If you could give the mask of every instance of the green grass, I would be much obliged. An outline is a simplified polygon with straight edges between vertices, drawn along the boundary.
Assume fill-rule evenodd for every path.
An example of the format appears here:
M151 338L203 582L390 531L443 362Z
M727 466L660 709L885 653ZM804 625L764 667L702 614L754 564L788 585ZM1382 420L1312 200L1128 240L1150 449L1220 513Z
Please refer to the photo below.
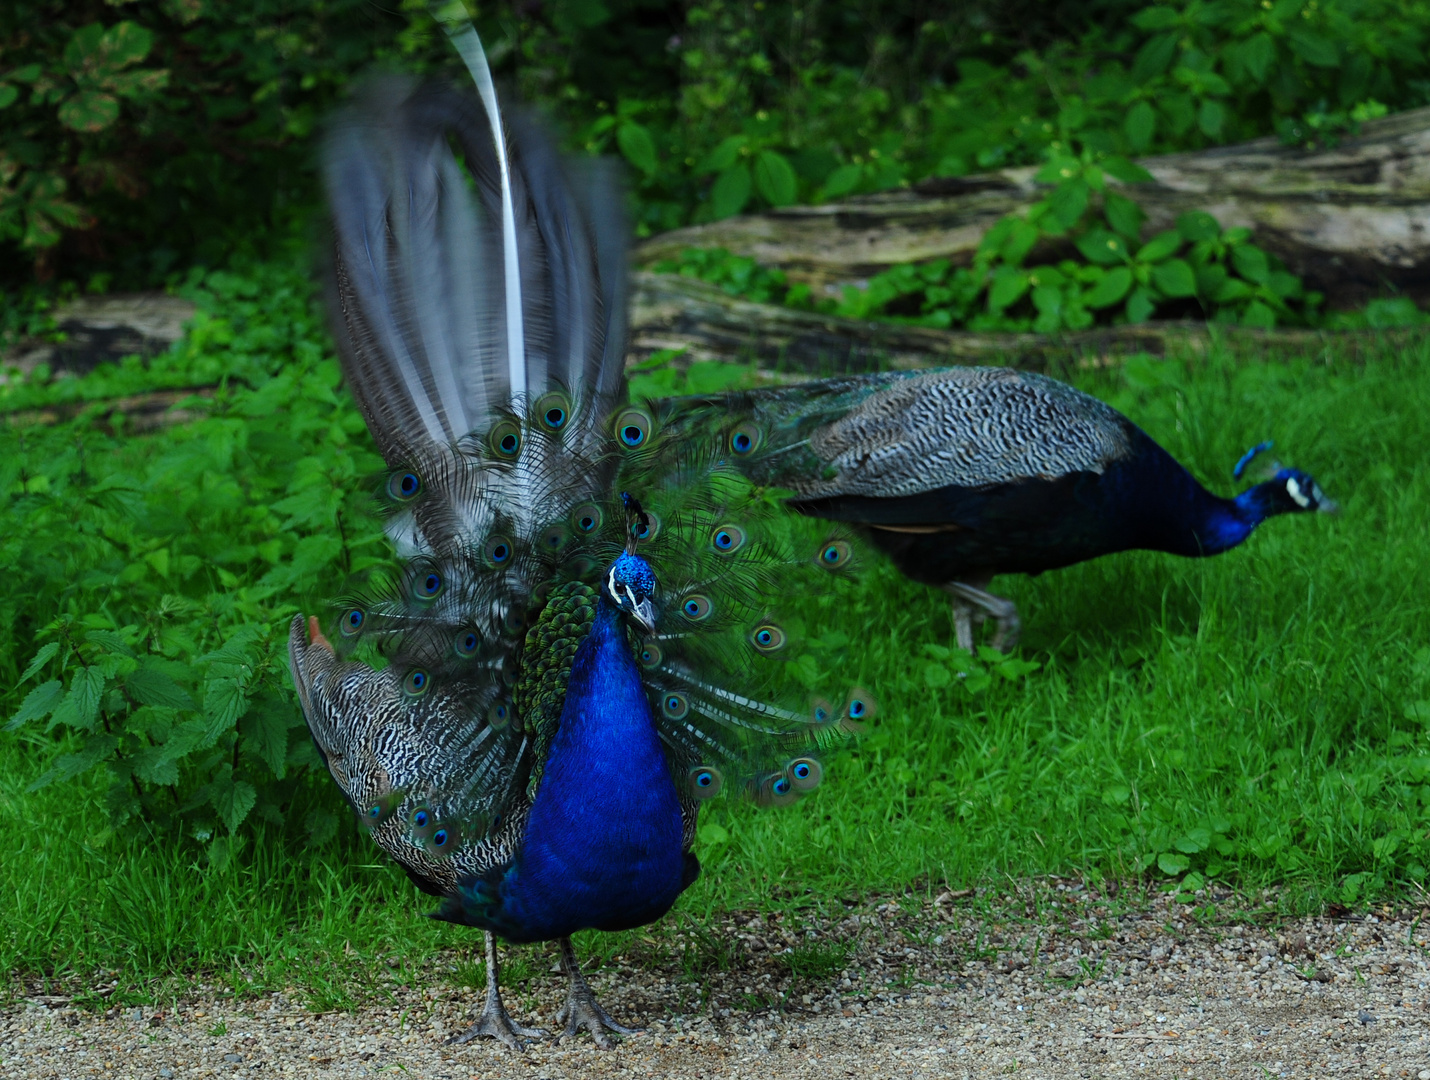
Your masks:
M1013 663L981 658L959 679L948 601L875 562L858 597L821 639L848 679L877 691L882 712L862 742L832 762L824 787L796 807L769 812L718 799L706 816L699 853L707 871L660 927L624 935L587 935L582 949L607 957L632 949L674 958L692 975L735 962L718 935L701 929L715 913L735 907L838 909L840 900L909 887L965 886L1051 872L1191 889L1210 879L1247 891L1274 884L1291 907L1354 902L1415 887L1430 865L1430 569L1430 366L1424 345L1354 361L1329 354L1273 363L1221 353L1193 362L1136 359L1124 368L1072 377L1124 410L1218 491L1231 491L1230 467L1249 444L1271 437L1282 460L1313 473L1343 514L1273 519L1241 549L1208 561L1134 552L1030 579L1002 578L993 587L1019 602L1025 635ZM91 776L27 793L54 751L49 737L0 735L0 894L5 896L0 965L24 979L117 978L127 995L149 997L194 976L237 993L299 985L314 1008L333 1009L425 977L439 961L458 985L480 982L476 934L419 917L432 907L348 825L323 845L260 825L233 859L209 864L193 842L169 834L127 841L114 834ZM845 959L811 946L788 961L816 978ZM515 953L505 978L517 986L550 963L538 953Z

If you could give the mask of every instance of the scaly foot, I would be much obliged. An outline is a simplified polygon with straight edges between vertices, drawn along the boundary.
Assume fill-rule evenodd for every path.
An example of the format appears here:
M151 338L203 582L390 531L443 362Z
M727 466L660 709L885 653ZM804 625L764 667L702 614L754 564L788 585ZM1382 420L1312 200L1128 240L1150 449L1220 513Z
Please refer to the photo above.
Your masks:
M612 1045L607 1032L625 1035L639 1034L638 1029L628 1028L614 1021L596 1001L578 966L570 939L565 937L559 941L562 966L570 981L567 1000L556 1016L557 1023L566 1022L561 1038L576 1036L582 1028L590 1033L597 1046L603 1049L610 1049Z
M546 1032L541 1029L525 1027L512 1021L501 999L498 986L498 971L495 940L492 934L487 931L485 939L487 985L487 995L483 1010L476 1023L465 1032L448 1040L448 1044L465 1044L483 1036L492 1037L516 1052L524 1052L525 1045L520 1037L535 1038L544 1037Z

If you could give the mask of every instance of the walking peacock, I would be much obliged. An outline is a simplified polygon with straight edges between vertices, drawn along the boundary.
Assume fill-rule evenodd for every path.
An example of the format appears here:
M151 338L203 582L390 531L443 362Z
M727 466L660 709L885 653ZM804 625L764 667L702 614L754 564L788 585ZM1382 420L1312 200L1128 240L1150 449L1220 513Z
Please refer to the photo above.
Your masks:
M1054 379L1009 369L968 367L845 378L701 398L672 399L657 408L665 423L690 431L712 428L728 430L742 470L755 481L794 491L788 505L805 515L859 526L912 579L941 587L953 597L957 643L971 651L975 621L996 620L995 648L1011 649L1021 628L1014 603L986 591L993 575L1039 572L1138 547L1189 556L1212 555L1238 546L1268 517L1289 512L1332 512L1337 509L1308 474L1274 464L1269 478L1229 499L1213 495L1147 434L1113 408ZM1268 444L1260 444L1236 464L1236 478Z
M798 653L798 624L779 617L783 599L821 587L849 560L845 540L804 544L792 519L729 466L723 443L667 439L645 409L623 405L625 246L618 187L608 171L563 163L529 118L500 112L480 45L469 25L453 36L476 76L480 97L394 78L374 85L333 125L324 153L334 229L330 306L346 378L389 470L381 491L401 568L342 601L336 630L325 635L316 616L291 624L291 670L315 745L373 838L425 892L444 897L437 917L486 931L487 999L479 1020L460 1041L488 1034L515 1048L538 1031L513 1024L500 999L494 934L514 943L557 940L570 991L557 1021L608 1046L608 1031L627 1032L598 1006L578 967L569 938L580 929L622 930L659 919L700 872L692 847L699 805L725 788L766 805L789 803L821 782L820 753L872 714L868 695L853 689L834 706L809 694L810 665L787 662Z

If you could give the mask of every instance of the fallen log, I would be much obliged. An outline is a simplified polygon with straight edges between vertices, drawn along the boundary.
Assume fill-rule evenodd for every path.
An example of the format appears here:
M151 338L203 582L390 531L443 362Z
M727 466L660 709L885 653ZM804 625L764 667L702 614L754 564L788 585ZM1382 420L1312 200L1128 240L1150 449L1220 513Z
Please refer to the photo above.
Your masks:
M1353 309L1376 297L1397 292L1430 304L1430 107L1365 123L1360 132L1331 147L1310 150L1282 145L1274 137L1197 152L1142 159L1154 181L1119 186L1149 214L1146 236L1170 227L1178 215L1194 209L1209 212L1225 227L1251 227L1259 244L1278 256L1334 309ZM947 258L959 266L969 263L984 232L1005 215L1025 208L1049 190L1034 183L1031 166L968 177L929 180L908 188L817 206L798 206L671 231L646 240L636 251L638 264L648 267L692 247L721 247L785 271L792 280L838 287L901 263ZM1035 248L1029 264L1040 261Z
M1251 355L1278 356L1313 353L1328 347L1353 358L1388 343L1403 347L1430 337L1430 328L1330 331L1295 328L1260 330L1186 321L1158 321L1050 335L1031 333L976 333L853 319L740 300L707 283L679 276L641 272L635 278L628 365L638 363L661 351L674 352L677 365L713 360L751 363L787 379L954 364L999 364L1044 371L1068 365L1083 367L1114 366L1131 354L1204 356L1218 340Z

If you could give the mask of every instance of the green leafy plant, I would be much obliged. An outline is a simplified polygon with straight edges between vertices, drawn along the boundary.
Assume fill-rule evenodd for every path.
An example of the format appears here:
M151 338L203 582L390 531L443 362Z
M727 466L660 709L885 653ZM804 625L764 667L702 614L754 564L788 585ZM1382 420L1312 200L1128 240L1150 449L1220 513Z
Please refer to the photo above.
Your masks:
M304 275L278 263L197 277L185 289L202 307L187 339L155 365L161 378L216 381L213 396L182 403L197 419L158 438L125 438L101 433L84 417L60 426L0 424L0 554L12 584L0 606L0 654L27 661L22 672L11 672L7 729L52 753L33 789L72 781L97 769L105 779L111 828L128 831L140 822L186 833L225 859L238 832L253 820L301 830L322 841L338 824L331 791L305 782L316 759L289 686L286 664L287 622L301 605L333 590L341 576L382 562L386 549L368 506L366 478L382 468L354 411L336 391L338 381ZM77 379L50 379L42 372L4 387L0 408L64 401L79 392L111 392L147 375L138 359Z

